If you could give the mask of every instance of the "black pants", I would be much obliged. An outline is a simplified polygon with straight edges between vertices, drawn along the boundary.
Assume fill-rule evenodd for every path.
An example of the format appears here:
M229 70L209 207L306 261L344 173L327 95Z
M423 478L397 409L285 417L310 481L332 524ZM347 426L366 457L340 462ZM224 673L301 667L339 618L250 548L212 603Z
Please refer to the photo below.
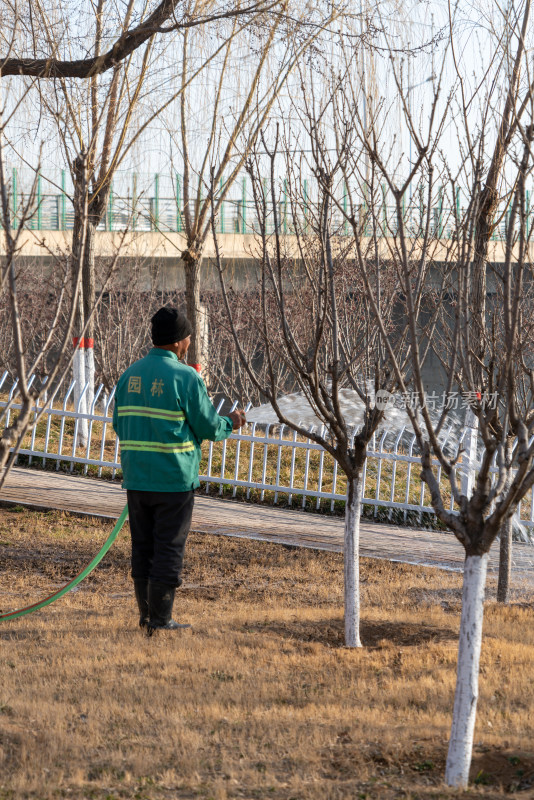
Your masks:
M181 586L181 575L185 545L191 523L194 498L194 491L180 492L156 492L129 490L127 492L132 548L132 578L137 579L151 579L173 587Z

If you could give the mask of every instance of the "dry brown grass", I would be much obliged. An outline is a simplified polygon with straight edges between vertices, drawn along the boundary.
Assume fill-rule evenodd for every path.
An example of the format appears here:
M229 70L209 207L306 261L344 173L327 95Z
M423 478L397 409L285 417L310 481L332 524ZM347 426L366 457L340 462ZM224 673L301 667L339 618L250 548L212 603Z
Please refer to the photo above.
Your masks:
M75 592L39 613L0 624L2 655L0 685L0 798L94 798L98 800L172 798L335 800L339 798L428 798L464 796L445 789L441 783L451 711L459 614L459 576L453 573L376 561L362 562L363 650L351 651L342 648L342 561L340 555L192 534L189 541L184 586L178 597L175 616L193 623L193 630L180 635L162 632L149 640L139 633L128 571L128 536L124 532L101 566ZM480 700L472 778L476 782L465 796L501 797L511 792L528 798L534 785L533 720L530 714L534 652L532 606L523 601L503 610L490 602L487 609ZM4 611L39 598L91 560L111 526L54 512L41 513L0 509L0 550L3 575L0 606Z

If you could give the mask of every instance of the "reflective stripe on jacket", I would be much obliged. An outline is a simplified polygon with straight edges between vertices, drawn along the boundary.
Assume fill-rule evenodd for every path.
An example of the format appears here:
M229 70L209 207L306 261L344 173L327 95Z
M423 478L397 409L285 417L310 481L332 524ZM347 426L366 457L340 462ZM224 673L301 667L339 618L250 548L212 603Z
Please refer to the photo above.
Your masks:
M199 486L198 474L201 455L200 443L204 440L218 441L228 438L232 431L232 423L229 418L218 415L209 398L203 380L195 370L180 362L175 354L167 350L153 348L146 357L134 363L123 373L117 384L113 417L113 427L120 440L123 488L146 491L187 491Z

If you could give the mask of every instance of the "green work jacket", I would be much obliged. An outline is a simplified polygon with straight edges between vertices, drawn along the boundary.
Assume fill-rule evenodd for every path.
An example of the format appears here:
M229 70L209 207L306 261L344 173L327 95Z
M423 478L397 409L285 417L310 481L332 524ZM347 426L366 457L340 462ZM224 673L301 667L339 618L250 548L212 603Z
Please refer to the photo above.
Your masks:
M201 455L200 445L203 440L219 441L228 438L233 430L230 418L218 415L208 396L203 380L194 369L180 362L176 355L168 350L152 348L146 357L133 363L122 375L117 383L113 416L113 427L120 440L123 487L131 490L172 492L188 491L199 486L198 474Z

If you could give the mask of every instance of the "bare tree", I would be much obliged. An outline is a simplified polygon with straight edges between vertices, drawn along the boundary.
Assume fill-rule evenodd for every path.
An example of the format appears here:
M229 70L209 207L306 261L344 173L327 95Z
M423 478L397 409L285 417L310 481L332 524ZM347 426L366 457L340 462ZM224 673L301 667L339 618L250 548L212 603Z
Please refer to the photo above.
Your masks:
M478 363L474 377L481 381L487 359L485 349L487 345L486 310L488 263L488 248L499 214L499 207L502 202L502 195L499 191L510 147L516 137L530 97L528 91L522 102L518 104L520 82L524 67L525 50L527 43L527 35L531 14L531 1L526 0L523 9L516 10L515 4L511 4L504 19L504 39L498 56L507 66L508 83L504 103L498 124L498 133L489 161L474 220L475 234L473 253L473 283L470 291L475 324L479 328L474 331L474 343L478 342ZM500 533L500 562L497 598L500 602L508 602L512 547L512 518L504 521ZM463 77L457 67L458 80L462 86ZM532 76L529 80L532 86Z
M260 132L268 120L275 102L286 88L296 68L318 41L326 28L346 11L344 3L333 4L324 14L319 4L301 9L284 3L259 24L243 28L238 19L212 72L204 71L197 82L192 81L190 76L200 44L198 34L189 30L184 31L181 68L182 88L180 98L179 124L177 132L173 120L168 124L169 132L178 151L183 170L183 184L181 188L182 215L186 246L181 255L184 266L188 317L194 321L189 360L199 366L208 356L202 352L201 326L195 322L203 319L205 312L200 301L200 268L204 246L210 230L210 218L221 213L223 204L256 144Z
M377 339L378 330L366 310L358 274L358 261L365 260L380 292L381 311L392 330L396 280L387 262L377 259L377 228L367 237L357 225L348 237L343 235L333 212L332 196L335 182L342 176L339 155L330 159L316 113L310 119L309 137L314 167L319 177L317 198L312 203L304 191L296 154L289 150L281 160L287 175L285 202L281 202L276 167L280 137L276 135L271 151L262 137L263 148L269 153L270 189L267 194L256 157L249 160L247 167L254 191L260 249L258 258L261 274L256 298L247 297L240 315L248 314L262 338L262 362L251 360L235 308L236 297L229 293L219 252L216 246L221 285L237 353L251 383L270 402L280 422L323 446L339 464L347 478L344 550L345 570L345 642L348 647L361 647L359 592L359 522L361 513L362 481L369 442L384 419L379 390L394 390L396 382L387 368ZM288 389L288 376L292 386L299 389L322 425L310 432L282 410L278 400ZM360 419L346 419L342 411L342 398L349 394L360 409ZM286 224L292 236L283 235Z
M351 330L350 342L372 340L374 359L380 353L380 369L353 356L358 375L373 375L376 388L398 387L403 394L418 397L417 405L406 405L421 454L422 471L437 517L453 531L466 550L457 686L445 780L452 786L467 785L478 690L478 673L487 554L492 542L534 483L534 419L531 407L533 384L531 332L532 278L528 245L530 233L525 198L525 180L531 169L533 101L524 43L530 4L524 3L519 16L515 9L505 17L486 77L492 79L476 85L470 96L460 80L441 100L449 54L461 76L455 46L456 29L451 19L451 38L438 75L433 74L423 113L415 115L410 98L411 89L390 48L390 64L395 102L385 97L363 115L355 82L342 70L331 138L346 185L346 201L340 201L324 156L313 161L328 208L334 203L350 228L355 252L353 281L364 299L368 329L357 338ZM262 246L262 298L274 295L279 306L279 327L274 334L263 325L266 352L283 353L287 362L298 366L299 385L320 419L328 422L338 459L340 445L363 463L365 434L376 429L378 414L366 403L367 415L359 435L349 448L335 406L335 373L341 362L343 379L348 373L340 355L344 327L339 323L340 304L327 303L328 242L333 240L324 227L315 232L324 243L324 279L313 284L324 292L314 305L305 289L308 271L293 271L302 302L296 314L290 278L284 268L290 259L278 234L273 247ZM479 452L464 447L465 436L457 450L444 443L442 435L451 410L447 400L436 419L426 404L424 368L433 341L441 359L446 381L445 398L458 390L468 397L479 428ZM301 337L310 309L322 308L330 329L329 354L321 360L332 383L318 381L314 358L308 363L309 349L315 355L322 317L318 314ZM388 106L399 112L415 153L406 169L387 121ZM391 300L385 303L382 285L376 276L378 257L391 268L394 277ZM453 159L439 146L449 119L454 119L458 138ZM491 241L500 214L506 214L506 235L501 254L491 252ZM290 424L277 407L277 391L262 387L282 422ZM341 456L352 476L358 473L358 462ZM359 204L349 182L360 176ZM484 272L484 303L480 302L481 268ZM460 209L458 189L466 196L466 208ZM459 115L451 106L458 87ZM387 210L386 193L393 199L393 214ZM276 218L277 199L272 197L272 215ZM497 143L490 133L497 119ZM316 151L326 152L313 134ZM348 543L345 552L351 560L354 551ZM328 449L332 443L319 437L318 441ZM256 178L256 193L261 199L261 189ZM265 226L260 222L261 236L265 240ZM354 139L347 147L347 130ZM299 245L299 259L306 264ZM494 296L489 302L488 285Z
M16 219L12 213L10 200L11 186L6 176L5 155L5 125L9 123L9 115L6 122L0 114L0 198L3 235L3 248L0 287L0 297L5 298L8 311L5 328L6 338L11 350L10 371L17 388L0 410L0 422L3 426L0 442L0 489L4 483L26 433L37 425L47 406L39 406L39 401L48 387L55 387L62 382L71 363L69 345L81 288L83 251L86 237L82 233L80 245L82 251L75 260L77 272L73 275L69 258L59 259L53 253L55 275L50 287L52 291L47 298L44 325L39 326L39 313L24 321L21 311L28 298L23 295L28 288L21 279L18 258L29 219L35 214L37 174L29 192L16 209ZM84 232L87 224L87 205L77 211ZM99 298L95 297L90 311L89 322ZM114 269L116 256L109 266L109 273ZM86 197L83 186L77 199ZM45 367L45 380L38 377Z
M157 35L233 17L268 11L276 5L252 3L244 6L224 5L218 6L209 0L189 6L179 0L162 0L150 14L143 13L137 24L132 25L133 3L129 3L113 43L105 52L101 52L103 21L109 17L109 10L101 0L94 12L98 29L96 50L92 55L72 60L58 57L59 51L71 52L73 43L69 37L64 37L67 19L64 17L58 34L56 20L39 4L32 10L14 6L12 20L6 20L6 26L14 31L18 28L24 34L21 45L12 39L9 43L9 53L2 58L2 75L9 75L30 76L37 78L70 78L81 79L92 78L115 68ZM32 56L17 56L12 52L20 49L32 51ZM44 49L36 34L36 29L44 33L46 42ZM45 57L38 57L43 49L49 50Z
M56 125L56 131L72 176L74 217L72 250L73 282L77 273L76 257L83 252L82 283L74 327L74 377L76 381L75 399L82 402L82 411L91 405L94 388L94 344L95 330L91 313L95 294L95 250L96 230L106 214L114 174L133 146L164 108L170 107L187 85L207 64L196 65L186 81L167 94L160 89L162 56L172 51L176 33L212 23L222 26L226 20L233 20L230 41L238 28L246 27L256 18L276 8L279 3L220 4L207 0L197 0L192 5L179 4L174 0L164 0L152 12L145 6L136 25L132 22L139 14L134 0L130 0L120 12L105 0L99 0L87 18L85 14L79 23L84 34L80 42L69 35L71 10L64 8L58 14L40 4L28 11L28 16L18 15L19 33L14 39L14 49L31 49L33 58L5 58L2 69L4 75L35 76L39 86L38 99L41 113L45 110ZM62 51L71 52L77 48L87 56L74 60L57 57ZM87 430L82 420L79 430L80 444L85 444ZM220 41L206 61L213 59L223 46ZM86 207L88 215L83 223L78 210ZM111 36L116 37L112 48L104 49ZM49 53L45 58L37 57L43 47ZM78 197L83 185L87 198ZM38 40L33 33L36 28L42 33ZM175 51L170 58L170 63L179 56Z
M318 69L299 68L299 87L288 115L296 124L286 126L286 137L262 135L261 146L268 155L268 182L262 181L260 147L246 164L254 192L260 250L257 263L261 271L255 304L247 308L262 338L264 357L260 363L249 360L245 340L234 321L232 332L242 366L259 392L270 402L280 422L324 446L340 466L347 478L344 549L345 571L345 644L350 647L360 646L359 569L359 531L364 471L368 444L384 420L385 410L381 399L396 390L400 377L391 369L383 338L387 337L397 356L401 375L406 365L407 330L396 317L396 300L401 288L395 262L381 243L383 198L379 173L368 157L368 136L385 124L378 100L369 96L361 79L361 58L352 38L341 36L333 55ZM279 403L288 376L310 405L323 428L310 433L284 413ZM413 174L420 170L427 150L436 149L440 131L437 91L431 101L430 121L413 165ZM372 283L385 327L381 329L366 308L364 278ZM229 321L237 320L221 260L218 253L219 273ZM341 399L347 391L359 408L359 419L345 419ZM304 170L315 176L318 197L310 198ZM430 209L426 208L421 222L428 228ZM418 289L418 302L422 303L423 285ZM407 191L411 176L404 180L403 191Z
M430 491L431 503L439 519L453 532L466 550L456 689L445 780L451 786L466 787L468 780L476 712L486 570L490 546L534 483L534 435L532 347L532 277L525 181L532 169L533 113L533 84L525 55L530 3L526 1L518 11L512 3L493 41L494 47L486 77L470 94L457 52L456 31L451 18L451 43L458 81L459 112L455 116L457 134L456 159L428 150L421 140L400 77L396 77L400 99L416 152L422 155L426 173L416 183L423 202L436 205L437 242L431 247L423 226L414 249L413 217L405 212L405 186L385 159L385 142L376 132L359 130L370 160L394 200L394 216L388 223L388 246L400 279L399 301L406 324L410 371L400 362L379 305L379 297L365 263L362 275L368 308L380 330L389 361L403 392L413 392L418 399L418 408L407 407L421 455L422 477ZM426 405L423 364L428 345L428 309L418 301L419 287L426 284L426 303L433 305L434 333L444 346L437 348L447 381L447 395L456 389L468 396L476 423L453 452L444 446L441 434L452 409L446 401L437 420ZM500 220L506 227L505 239L498 245L491 241ZM467 201L463 209L458 202L460 185ZM448 219L442 217L447 198L450 211Z
M489 549L502 528L510 519L520 501L534 484L534 455L531 438L534 433L534 418L531 406L532 376L531 325L523 327L523 321L532 315L532 275L527 249L524 177L532 139L531 126L525 130L525 157L518 172L509 221L510 231L515 227L517 238L510 232L504 245L504 261L492 267L493 279L500 284L498 293L503 305L492 304L486 311L482 329L485 342L483 372L475 345L480 334L480 323L473 313L470 290L475 279L473 253L473 217L463 224L456 252L450 254L448 281L436 300L441 309L454 298L455 312L452 328L447 331L449 342L447 372L451 384L470 397L479 433L479 454L475 461L476 445L471 445L470 453L463 456L463 446L453 454L447 453L439 439L448 411L446 406L438 422L432 419L425 405L425 389L421 372L421 349L426 346L423 333L422 311L414 301L413 281L417 271L413 263L399 252L398 257L403 273L404 313L410 322L410 381L404 379L391 347L388 351L403 392L415 391L419 399L420 415L409 411L422 458L422 477L430 491L432 504L439 519L452 530L465 548L466 554L456 697L446 779L452 785L467 785L478 691L478 667L481 639L485 580ZM449 496L437 478L433 455L437 458L441 472L447 477L455 508L450 511ZM370 308L381 318L370 279L365 289ZM475 185L469 203L471 212L478 206L479 194ZM403 230L400 202L397 208L399 229Z

